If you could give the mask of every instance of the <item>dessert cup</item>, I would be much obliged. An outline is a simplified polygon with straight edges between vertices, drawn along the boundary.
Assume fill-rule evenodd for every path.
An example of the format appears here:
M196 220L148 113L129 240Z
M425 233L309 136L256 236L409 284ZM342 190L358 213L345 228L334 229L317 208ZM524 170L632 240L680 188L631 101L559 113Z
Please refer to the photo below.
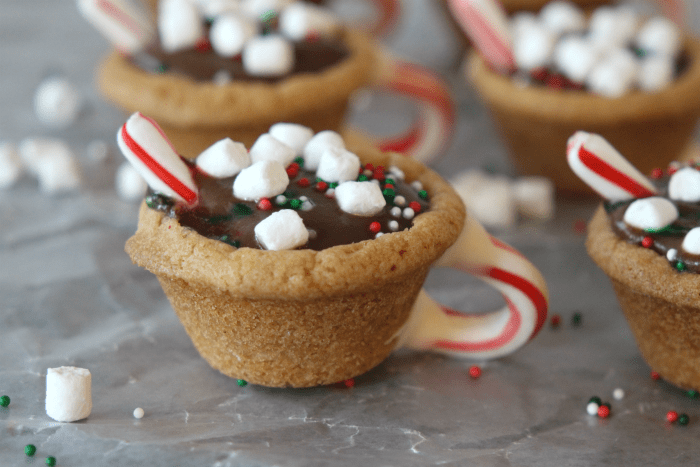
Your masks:
M512 161L519 173L526 175L542 175L552 179L560 193L573 195L593 193L568 167L565 156L567 139L575 132L581 130L602 135L640 170L644 173L678 159L690 144L700 111L700 41L686 36L684 49L690 59L687 68L671 85L657 93L632 92L618 99L608 99L580 90L557 90L541 86L522 86L515 80L492 71L477 53L470 53L467 64L467 75L483 102L489 110L508 147Z
M521 11L529 11L536 12L543 8L546 4L551 2L551 0L500 0L500 2L508 13L511 14ZM612 3L612 0L572 0L573 3L587 10L595 8L599 6Z
M624 241L615 234L604 209L600 207L590 222L586 246L589 254L596 263L610 278L623 312L635 337L638 346L646 362L667 381L681 388L700 390L700 280L700 275L693 273L680 273L670 266L666 258L651 250Z

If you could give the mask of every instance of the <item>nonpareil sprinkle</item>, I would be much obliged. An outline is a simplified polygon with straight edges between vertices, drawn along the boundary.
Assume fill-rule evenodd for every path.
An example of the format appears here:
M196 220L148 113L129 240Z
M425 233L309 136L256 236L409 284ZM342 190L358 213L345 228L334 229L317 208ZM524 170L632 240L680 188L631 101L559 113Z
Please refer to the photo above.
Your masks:
M3 407L8 407L10 403L10 397L6 395L4 395L0 397L0 406Z

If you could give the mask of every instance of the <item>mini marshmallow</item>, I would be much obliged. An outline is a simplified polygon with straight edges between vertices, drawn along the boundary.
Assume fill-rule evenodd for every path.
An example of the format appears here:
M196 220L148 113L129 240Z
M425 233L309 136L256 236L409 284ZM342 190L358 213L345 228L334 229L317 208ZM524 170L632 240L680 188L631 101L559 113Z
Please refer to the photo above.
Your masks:
M18 147L18 153L23 165L32 176L37 176L37 171L42 159L49 157L50 154L58 152L64 152L71 155L73 153L64 140L47 138L28 138L21 141Z
M137 201L143 199L146 194L148 187L148 185L135 168L128 162L123 162L117 170L115 177L115 188L120 199L129 202Z
M322 155L316 173L317 176L327 182L344 182L354 180L358 177L359 170L361 166L360 159L354 154L344 149L336 148L328 148Z
M23 172L22 162L17 153L15 148L12 144L5 142L0 142L0 189L5 189L14 185L20 178Z
M280 32L293 41L302 41L308 36L317 36L323 38L331 37L335 35L339 27L339 22L335 16L326 8L311 4L299 1L292 4L287 7L281 12L279 20L279 26Z
M284 209L270 215L255 226L254 231L257 240L264 249L277 251L293 249L302 246L308 242L309 237L309 233L304 224L302 219L296 211L289 209Z
M46 390L45 409L48 416L53 419L60 422L71 422L87 418L90 414L92 408L91 389L91 374L89 370L81 368L63 366L58 368L48 368L46 378Z
M66 128L73 124L77 119L81 108L81 97L76 87L72 85L69 81L61 77L50 77L42 82L38 87L34 96L34 109L37 116L42 123L55 128Z
M510 180L504 177L489 177L488 182L475 191L469 194L468 198L463 198L468 212L476 217L484 226L494 228L509 228L516 224L517 216L516 204L514 199L512 186Z
M524 216L540 220L548 220L552 218L554 214L555 206L554 200L555 196L554 184L551 180L545 177L530 176L517 179L512 186L512 191L517 210Z
M78 190L82 184L81 180L80 169L72 152L66 152L62 150L50 153L41 159L36 169L36 175L39 183L39 187L41 191L47 194L56 194Z
M196 162L197 167L204 172L213 177L222 178L230 177L235 175L245 168L251 165L251 158L246 148L242 143L233 141L229 138L225 138L215 143L204 151L197 157Z
M392 175L393 178L400 180L404 180L405 178L405 173L398 167L394 165L393 165L388 168L388 172Z
M314 135L313 130L303 125L292 123L276 123L271 126L268 133L281 142L292 148L295 152L295 156L302 156L305 147Z
M561 72L569 79L577 83L583 83L597 62L599 57L598 49L589 41L579 36L566 36L557 45L554 51L554 62Z
M649 53L654 54L665 55L674 57L679 53L682 45L682 35L678 26L669 19L662 17L655 17L646 22L640 30L636 38L636 42L639 47Z
M643 230L658 230L666 227L676 220L679 215L677 208L672 202L665 198L659 197L649 197L636 200L629 205L626 210L623 218L624 222L633 227Z
M252 18L259 20L261 16L270 11L278 13L284 8L292 3L295 0L241 0L241 11Z
M643 91L652 93L657 92L667 87L673 81L675 72L675 64L673 59L665 55L652 55L644 58L641 62L638 73L637 80L638 85Z
M110 149L109 144L102 140L97 139L90 142L86 148L86 152L87 158L90 162L98 164L103 163L109 158L110 153Z
M255 76L265 76L270 77L286 75L293 70L295 57L293 45L286 39L279 35L269 34L271 35L259 36L250 39L246 44L242 53L242 58L245 71L249 74Z
M160 0L159 6L158 23L158 27L161 45L166 52L171 53L184 49L193 48L196 44L205 34L202 18L195 4L190 0Z
M525 11L521 11L516 13L512 17L510 23L512 36L515 38L519 37L522 32L533 26L537 26L539 22L537 15L532 12Z
M617 98L622 96L631 90L635 83L639 65L637 60L629 50L625 49L616 49L602 61L593 68L588 76L587 83L591 91L602 96L610 98Z
M226 15L217 16L212 25L209 34L210 41L213 49L218 55L225 57L233 57L241 53L246 42L258 33L258 29L256 24L245 18L235 15L228 14Z
M380 212L386 205L386 201L384 198L380 187L373 183L365 182L349 181L339 184L335 190L335 197L341 210L348 213L360 216L372 216Z
M241 171L236 178L233 185L233 192L235 197L246 200L252 200L256 201L262 198L270 198L282 194L286 189L289 183L289 178L284 166L278 161L263 160L255 163Z
M668 189L669 191L669 198L676 200L695 203L700 201L700 171L690 167L686 167L677 171L671 176Z
M257 139L250 149L250 153L251 161L254 163L264 160L272 160L280 162L285 167L292 163L296 155L295 151L290 147L275 138L267 133L258 137Z
M556 41L556 36L553 32L541 25L538 24L525 28L513 43L513 53L516 64L519 69L529 72L535 69L547 66L551 59Z
M616 7L603 6L598 8L593 13L589 25L589 37L592 43L596 45L600 50L605 50L613 47L625 47L634 37L637 31L639 22L639 14L632 8L624 6Z
M696 255L700 255L700 227L695 227L688 232L684 238L682 245L683 250L688 253Z
M542 24L557 35L562 35L562 34L582 31L586 26L586 19L582 10L576 5L567 1L552 1L543 7L539 14Z
M332 148L345 149L345 145L342 136L335 132L330 130L326 130L318 133L311 138L304 148L303 152L304 162L304 166L306 170L313 171L317 170L318 168L321 157L327 149Z

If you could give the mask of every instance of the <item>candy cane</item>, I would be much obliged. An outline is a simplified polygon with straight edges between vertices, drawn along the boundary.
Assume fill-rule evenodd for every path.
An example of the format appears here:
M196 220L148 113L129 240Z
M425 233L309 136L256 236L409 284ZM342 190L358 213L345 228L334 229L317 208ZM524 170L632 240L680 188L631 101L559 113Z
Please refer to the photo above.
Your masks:
M380 13L379 18L376 23L372 28L370 32L374 35L382 35L390 31L400 14L400 4L399 0L373 0L373 1Z
M172 145L156 122L136 111L120 129L117 134L117 142L124 156L132 164L153 190L191 205L197 204L198 199L198 189L193 180L190 170L177 153Z
M685 22L686 16L686 6L684 0L656 0L660 6L662 10L664 15L678 25L683 26Z
M504 71L512 71L515 67L511 36L508 19L500 3L496 0L448 0L448 5L454 17L465 32L471 39L485 60L495 68Z
M654 195L657 191L653 184L631 164L609 143L599 135L579 131L570 138L567 144L567 159L570 167L585 183L604 198L614 202L629 199L646 197Z
M153 30L144 13L136 8L128 2L123 0L78 0L78 8L84 18L88 21L99 31L119 50L127 54L133 54L137 52L150 42L153 36Z

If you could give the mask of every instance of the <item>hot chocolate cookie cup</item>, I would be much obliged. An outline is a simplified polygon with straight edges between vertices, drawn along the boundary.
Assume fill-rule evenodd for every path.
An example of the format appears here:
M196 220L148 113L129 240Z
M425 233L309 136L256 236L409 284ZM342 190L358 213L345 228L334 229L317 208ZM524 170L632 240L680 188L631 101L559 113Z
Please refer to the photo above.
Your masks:
M700 112L700 43L696 38L686 37L684 46L689 62L687 68L670 86L657 93L633 92L616 99L601 97L582 90L557 90L542 86L524 86L512 78L493 72L475 52L469 56L467 71L468 77L491 114L510 152L512 161L519 173L526 175L543 175L553 180L559 192L572 195L585 194L592 195L592 191L568 168L566 159L560 156L565 152L568 138L577 131L581 130L602 135L643 173L648 173L653 169L679 159L690 144Z
M340 130L351 93L376 81L379 52L371 39L361 33L349 30L343 33L343 41L348 49L348 56L339 63L319 72L295 74L273 83L250 81L220 85L212 82L199 82L181 75L166 73L158 74L142 70L116 51L110 54L98 68L97 79L99 89L105 97L128 113L140 111L156 119L180 154L192 159L216 141L228 137L249 146L274 123L281 121L298 123L316 130Z
M681 388L700 390L700 275L693 273L680 273L670 266L668 260L654 251L629 243L618 237L612 229L606 211L601 207L597 211L590 223L586 246L589 254L599 267L610 277L622 309L634 335L638 346L646 362L667 381Z
M137 233L127 242L126 249L135 263L156 274L166 294L198 351L214 368L229 376L265 386L307 387L337 382L362 374L380 363L394 349L430 266L459 236L465 217L464 208L458 196L444 180L421 164L399 155L365 151L358 154L364 163L387 166L396 165L404 171L408 180L420 180L431 199L431 209L417 216L411 229L384 235L379 238L321 250L266 251L248 248L237 249L219 241L208 239L191 230L181 227L177 221L142 205Z

